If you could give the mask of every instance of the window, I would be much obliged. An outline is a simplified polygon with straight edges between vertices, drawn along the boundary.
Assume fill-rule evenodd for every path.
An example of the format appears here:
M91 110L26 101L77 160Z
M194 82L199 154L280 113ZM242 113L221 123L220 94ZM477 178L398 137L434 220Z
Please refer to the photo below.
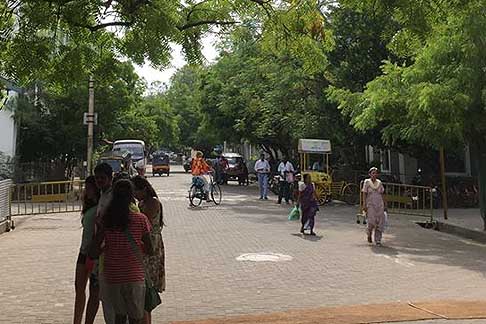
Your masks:
M391 151L388 149L384 149L386 150L380 150L380 154L381 170L383 172L391 172Z

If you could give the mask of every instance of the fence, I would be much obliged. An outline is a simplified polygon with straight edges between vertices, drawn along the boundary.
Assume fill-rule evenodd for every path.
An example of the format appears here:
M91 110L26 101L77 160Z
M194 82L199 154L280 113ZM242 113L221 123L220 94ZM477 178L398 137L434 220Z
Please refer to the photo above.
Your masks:
M8 179L9 180L4 180L0 181L0 224L4 223L4 222L8 221L9 217L10 217L9 200L9 192L12 181Z
M26 215L56 213L81 211L82 204L81 201L84 182L80 180L72 181L42 182L37 183L17 184L11 185L10 196L10 212L11 216Z
M392 214L403 214L423 217L427 217L433 222L433 188L422 186L408 185L393 183L383 183L385 190L384 197L387 203L388 212ZM363 199L363 193L360 196L360 214L363 209L364 204ZM361 181L360 188L363 188L364 181Z

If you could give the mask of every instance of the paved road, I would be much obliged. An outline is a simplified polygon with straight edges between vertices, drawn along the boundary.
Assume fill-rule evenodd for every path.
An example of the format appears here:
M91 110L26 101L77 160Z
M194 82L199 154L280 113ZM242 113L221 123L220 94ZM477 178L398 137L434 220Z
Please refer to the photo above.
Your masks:
M241 314L263 313L310 307L446 299L486 299L485 257L486 246L418 227L408 218L391 218L391 226L384 238L386 246L379 248L367 245L362 227L354 223L355 208L337 204L323 208L317 222L317 238L303 237L298 234L299 223L287 221L288 208L271 201L258 201L256 188L231 185L224 188L224 204L217 207L209 204L197 209L189 209L186 196L191 176L174 172L170 177L150 178L164 204L168 227L163 230L167 257L167 290L163 297L163 305L154 312L156 323ZM0 323L70 323L73 298L73 274L81 230L78 214L53 214L23 218L15 231L0 236L0 306ZM243 253L273 252L290 256L293 260L281 262L260 262L236 261ZM97 323L102 323L100 314ZM456 322L466 324L476 322Z

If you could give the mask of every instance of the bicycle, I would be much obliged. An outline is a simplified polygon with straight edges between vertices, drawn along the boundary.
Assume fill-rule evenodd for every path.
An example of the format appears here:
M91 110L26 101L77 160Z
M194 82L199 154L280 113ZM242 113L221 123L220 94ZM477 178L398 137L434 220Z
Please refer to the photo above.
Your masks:
M196 207L200 206L204 200L208 200L206 196L206 193L204 189L204 182L201 178L197 177L193 177L192 184L189 190L189 196L188 196L191 206ZM209 188L209 195L210 201L214 202L215 205L220 205L222 198L222 193L219 184L214 181L213 177L210 175Z

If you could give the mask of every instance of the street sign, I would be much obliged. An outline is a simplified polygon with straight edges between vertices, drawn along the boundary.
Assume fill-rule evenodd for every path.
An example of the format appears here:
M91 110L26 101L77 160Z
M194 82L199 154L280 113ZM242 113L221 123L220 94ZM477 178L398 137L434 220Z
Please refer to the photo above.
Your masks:
M98 123L98 114L96 113L91 114L87 113L84 113L83 118L83 124L86 125L90 124L91 123L95 125L99 124Z
M331 143L329 140L307 139L300 139L298 143L298 151L301 153L331 153Z

